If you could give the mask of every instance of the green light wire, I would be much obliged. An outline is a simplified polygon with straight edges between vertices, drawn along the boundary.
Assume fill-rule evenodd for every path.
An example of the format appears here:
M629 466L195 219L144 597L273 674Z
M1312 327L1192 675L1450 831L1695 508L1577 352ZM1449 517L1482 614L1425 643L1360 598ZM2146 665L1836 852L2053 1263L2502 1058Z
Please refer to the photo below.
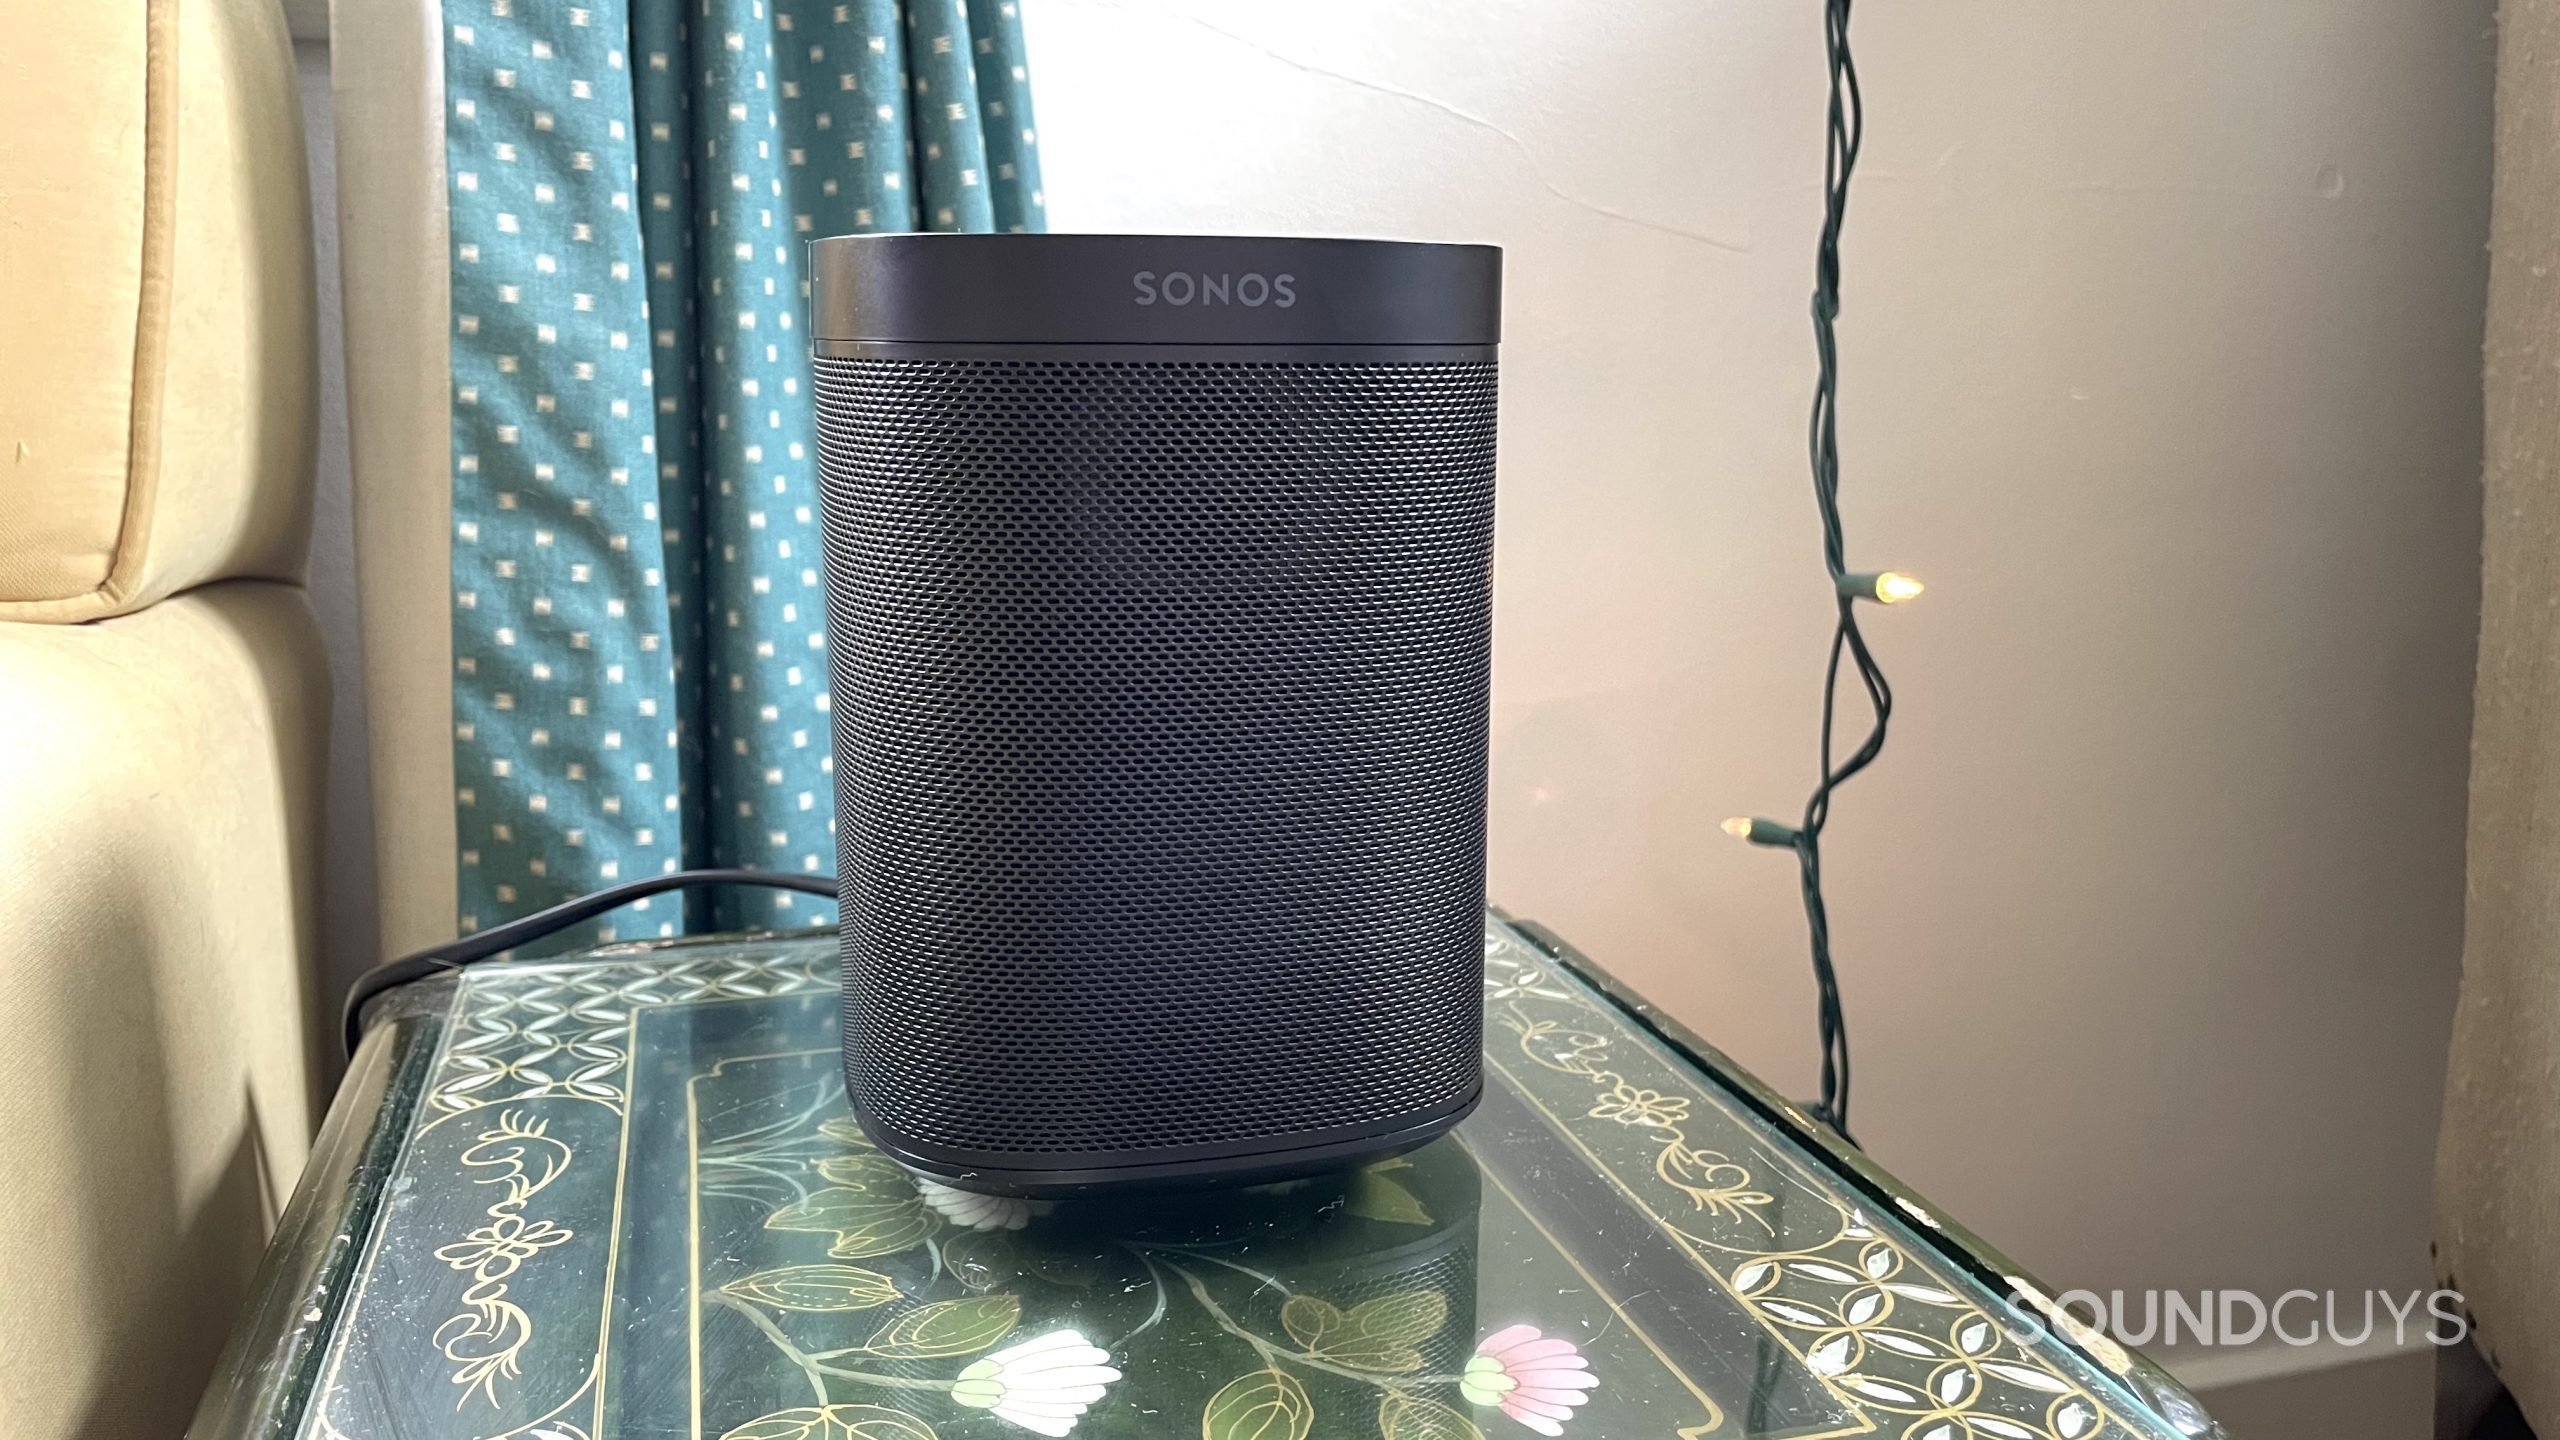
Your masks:
M1831 948L1829 917L1823 895L1821 841L1836 790L1875 761L1884 746L1893 704L1892 690L1859 628L1838 501L1837 385L1839 364L1833 326L1839 311L1839 243L1863 130L1862 103L1848 36L1852 0L1826 0L1825 31L1829 83L1824 184L1825 212L1817 250L1811 309L1818 368L1810 425L1810 453L1814 493L1822 525L1824 559L1835 592L1836 620L1826 666L1820 732L1820 778L1806 805L1802 821L1787 841L1798 857L1818 999L1821 1092L1813 1112L1845 1138L1850 1138L1851 1063L1845 1015ZM1834 742L1843 654L1849 657L1871 705L1872 724L1864 740L1846 757L1834 761Z

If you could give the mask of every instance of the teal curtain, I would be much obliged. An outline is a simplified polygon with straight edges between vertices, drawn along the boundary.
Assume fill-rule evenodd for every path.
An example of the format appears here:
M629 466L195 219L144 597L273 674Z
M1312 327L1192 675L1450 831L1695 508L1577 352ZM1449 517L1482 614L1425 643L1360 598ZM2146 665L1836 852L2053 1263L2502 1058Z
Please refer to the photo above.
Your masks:
M857 231L1044 229L1032 109L1017 5L949 0L644 0L451 0L444 6L451 263L455 710L460 926L466 933L600 886L685 866L832 869L833 792L814 440L802 325L807 240ZM833 908L804 895L735 892L685 902L651 901L560 942L833 920Z

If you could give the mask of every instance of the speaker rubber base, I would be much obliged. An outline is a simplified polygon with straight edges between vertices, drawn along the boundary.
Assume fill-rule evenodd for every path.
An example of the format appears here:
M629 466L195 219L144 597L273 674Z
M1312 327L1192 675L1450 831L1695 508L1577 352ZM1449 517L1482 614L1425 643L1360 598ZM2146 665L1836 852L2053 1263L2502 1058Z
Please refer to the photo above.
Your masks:
M1393 1128L1325 1142L1211 1157L1121 1164L1039 1168L955 1163L951 1159L927 1156L857 1109L856 1118L864 1133L883 1154L918 1177L956 1189L992 1195L1033 1199L1067 1199L1099 1195L1173 1191L1265 1184L1349 1168L1413 1150L1440 1137L1469 1115L1481 1100L1481 1084L1446 1110L1398 1123Z

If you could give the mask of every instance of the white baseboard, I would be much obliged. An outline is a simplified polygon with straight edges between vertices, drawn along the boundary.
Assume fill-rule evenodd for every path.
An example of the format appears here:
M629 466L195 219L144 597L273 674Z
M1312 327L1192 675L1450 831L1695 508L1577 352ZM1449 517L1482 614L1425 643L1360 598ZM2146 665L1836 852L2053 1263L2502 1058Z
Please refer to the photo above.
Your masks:
M2297 1346L2273 1340L2237 1348L2150 1353L2182 1384L2201 1397L2214 1390L2309 1374L2353 1365L2383 1361L2434 1348L2421 1330L2413 1326L2405 1339L2396 1342L2387 1331L2379 1331L2363 1344L2346 1345L2325 1337L2313 1344Z

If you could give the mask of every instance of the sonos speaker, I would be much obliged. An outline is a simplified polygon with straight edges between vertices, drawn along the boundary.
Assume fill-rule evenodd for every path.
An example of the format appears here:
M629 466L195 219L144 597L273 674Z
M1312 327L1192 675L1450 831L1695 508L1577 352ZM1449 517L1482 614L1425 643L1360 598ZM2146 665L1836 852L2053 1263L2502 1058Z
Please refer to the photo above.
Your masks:
M848 1094L878 1148L915 1170L965 1188L1024 1196L1286 1177L1412 1148L1452 1126L1478 1098L1500 253L1495 247L1338 240L1124 236L903 235L832 238L813 244L810 312L825 546Z

